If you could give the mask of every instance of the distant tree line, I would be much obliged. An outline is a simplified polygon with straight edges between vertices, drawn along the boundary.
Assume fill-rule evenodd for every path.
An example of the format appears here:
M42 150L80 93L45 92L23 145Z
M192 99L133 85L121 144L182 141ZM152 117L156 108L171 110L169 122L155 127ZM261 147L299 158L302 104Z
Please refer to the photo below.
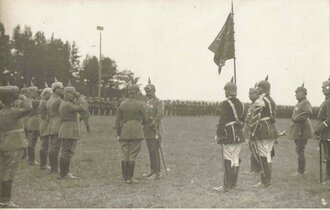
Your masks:
M86 55L84 59L80 59L83 55L79 54L79 49L75 42L64 41L58 38L54 37L54 33L49 39L45 37L44 32L39 31L33 34L31 27L27 26L22 27L18 25L15 27L11 36L6 33L4 26L1 22L0 25L0 85L5 85L9 84L21 87L28 86L32 83L40 88L45 88L45 82L49 85L53 82L55 77L66 85L69 79L74 87L75 86L79 92L89 96L97 96L99 59L95 56ZM128 70L119 71L115 61L108 57L102 56L101 62L102 64L102 79L101 83L102 91L101 95L104 97L119 97L123 88L128 86L133 83L137 84L139 79L132 71Z

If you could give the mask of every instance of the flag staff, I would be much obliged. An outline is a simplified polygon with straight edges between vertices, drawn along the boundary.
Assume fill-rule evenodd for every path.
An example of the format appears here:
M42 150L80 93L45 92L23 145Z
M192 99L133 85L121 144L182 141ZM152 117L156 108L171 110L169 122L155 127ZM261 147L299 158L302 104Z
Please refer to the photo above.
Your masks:
M234 50L234 82L237 83L236 76L236 60L235 45L235 38L234 34L233 34L233 38ZM233 1L231 1L231 9L232 21L233 21L232 25L233 29L233 33L234 33L235 33L234 26L234 18L233 5Z

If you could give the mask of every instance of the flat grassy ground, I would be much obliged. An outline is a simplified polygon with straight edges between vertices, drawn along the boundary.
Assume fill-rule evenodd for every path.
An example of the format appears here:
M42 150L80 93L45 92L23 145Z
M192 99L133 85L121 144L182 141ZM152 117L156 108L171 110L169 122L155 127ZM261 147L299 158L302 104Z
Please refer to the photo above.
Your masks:
M97 117L92 116L89 121L93 131L89 136L83 128L83 143L77 145L72 163L71 172L81 178L77 180L57 180L55 175L49 175L49 171L40 171L38 166L32 167L27 165L26 161L22 162L14 183L13 200L25 208L43 208L48 207L59 208L104 207L113 208L118 207L125 208L129 207L140 208L158 208L163 207L172 208L193 207L214 208L311 208L330 208L330 185L319 185L318 142L309 139L305 153L307 164L306 175L302 177L291 177L290 174L296 171L297 163L294 142L284 137L280 137L276 149L276 156L273 163L272 187L266 189L252 187L260 180L259 176L249 175L241 173L250 169L250 154L247 143L243 145L241 153L242 160L239 177L237 190L226 193L213 192L212 187L222 184L223 175L222 162L219 145L214 141L215 126L219 117L164 117L164 124L166 134L162 143L163 150L169 172L168 176L152 181L142 178L141 174L149 170L149 160L145 141L142 142L142 149L138 157L136 165L135 177L141 181L133 185L121 183L120 146L113 128L114 124L114 117L105 116ZM277 129L288 130L289 120L277 119ZM85 152L81 152L82 145ZM81 159L84 153L84 160Z

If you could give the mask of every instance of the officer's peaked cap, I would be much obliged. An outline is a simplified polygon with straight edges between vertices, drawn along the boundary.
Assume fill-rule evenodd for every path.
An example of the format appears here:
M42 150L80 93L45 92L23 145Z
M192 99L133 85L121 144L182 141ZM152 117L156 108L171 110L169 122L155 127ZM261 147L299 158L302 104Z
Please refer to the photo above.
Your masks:
M130 94L131 93L135 94L135 93L139 92L139 87L136 85L132 85L128 87L128 93Z

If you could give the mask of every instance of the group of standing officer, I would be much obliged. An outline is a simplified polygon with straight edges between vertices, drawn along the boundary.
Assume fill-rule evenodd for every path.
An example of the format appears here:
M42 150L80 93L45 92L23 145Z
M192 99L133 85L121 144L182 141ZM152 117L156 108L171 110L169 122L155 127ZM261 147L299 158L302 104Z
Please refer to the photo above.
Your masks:
M161 137L160 128L161 122L164 112L163 102L156 97L155 92L156 90L154 85L149 80L149 84L145 86L146 97L145 97L144 101L138 100L139 87L136 85L132 85L128 87L128 98L121 103L118 109L116 117L116 128L118 139L121 145L122 160L121 165L122 168L123 182L128 183L137 182L138 180L134 179L135 160L140 151L142 139L146 139L150 160L150 172L143 174L143 176L149 179L158 179L160 176L160 145Z
M260 173L261 181L254 185L256 187L268 187L271 185L272 165L272 151L274 151L274 144L279 135L275 125L275 113L276 105L270 94L270 85L267 75L266 79L259 82L254 87L249 89L249 97L252 103L247 111L244 110L244 106L241 101L237 98L237 87L235 83L231 81L224 86L226 100L221 103L220 114L220 119L217 128L217 133L216 138L221 147L221 153L223 160L224 175L223 180L223 185L218 187L214 187L215 190L227 192L236 188L239 168L241 162L239 155L241 149L241 145L247 138L249 141L249 146L251 153L251 169L249 173ZM296 149L298 156L298 164L297 171L291 176L300 176L304 175L306 162L304 152L307 140L313 137L313 131L310 120L312 113L312 107L310 103L307 99L307 90L303 85L295 89L295 95L298 102L293 110L289 134L289 138L295 141ZM326 97L325 101L321 104L317 117L319 121L314 133L315 137L321 141L326 155L326 178L322 180L323 184L330 182L330 162L328 154L330 153L330 80L326 80L322 86L322 91Z
M19 95L19 88L15 86L0 86L0 100L3 104L0 110L0 181L1 185L0 192L0 207L19 207L15 203L11 201L11 194L14 177L20 161L27 153L28 165L35 165L39 164L35 160L35 149L39 136L41 141L40 158L40 170L47 169L47 158L49 158L49 162L51 174L59 174L58 179L73 178L78 178L69 173L70 160L74 153L74 149L77 142L80 138L80 129L79 122L84 118L78 116L85 116L88 111L87 103L80 94L76 92L75 88L71 86L70 81L67 87L63 87L61 82L56 81L50 86L42 90L40 96L38 88L32 84L29 88L23 87Z

